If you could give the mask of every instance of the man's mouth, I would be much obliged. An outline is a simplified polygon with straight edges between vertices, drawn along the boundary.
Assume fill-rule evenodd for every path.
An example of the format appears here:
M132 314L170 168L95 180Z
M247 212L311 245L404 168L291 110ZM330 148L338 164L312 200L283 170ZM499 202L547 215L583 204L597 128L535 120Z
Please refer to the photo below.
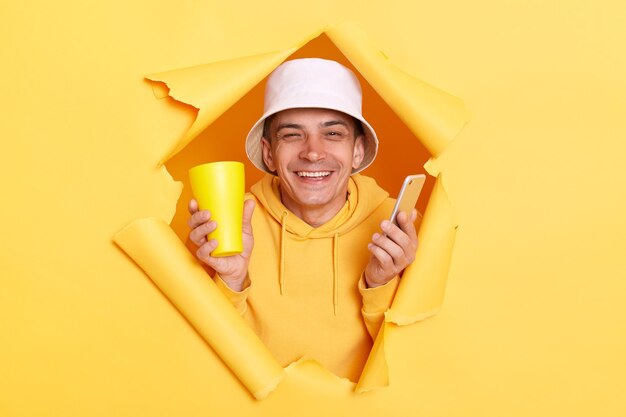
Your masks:
M296 171L296 173L299 177L304 178L323 178L328 177L331 173L331 171Z

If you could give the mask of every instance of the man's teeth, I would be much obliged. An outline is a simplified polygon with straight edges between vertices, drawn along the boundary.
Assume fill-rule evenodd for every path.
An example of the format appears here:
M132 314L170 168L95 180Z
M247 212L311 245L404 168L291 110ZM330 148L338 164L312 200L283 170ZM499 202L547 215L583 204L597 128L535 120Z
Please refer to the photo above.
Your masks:
M309 172L307 171L300 171L296 173L298 174L297 175L301 177L309 177L316 178L329 176L331 172L327 171Z

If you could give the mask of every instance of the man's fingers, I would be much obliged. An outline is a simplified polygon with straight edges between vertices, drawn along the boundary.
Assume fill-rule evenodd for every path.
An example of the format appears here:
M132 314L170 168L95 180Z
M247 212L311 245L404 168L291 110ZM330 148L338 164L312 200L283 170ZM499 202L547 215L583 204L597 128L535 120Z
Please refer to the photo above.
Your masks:
M409 217L406 212L401 212L398 216L398 223L401 230L405 232L412 241L414 240L417 241L417 233L415 227L415 222L417 218L417 210L413 209Z
M390 239L403 249L404 251L410 250L412 243L409 235L398 226L386 220L381 223L381 228L386 235ZM405 214L403 211L399 214Z
M391 259L393 264L401 263L402 258L406 255L403 248L389 238L383 235L376 233L372 240L375 246L377 246L387 253Z
M388 221L384 221L380 224L382 229L387 235L390 238L402 248L406 257L412 260L414 258L418 243L417 238L417 234L414 223L417 217L417 211L414 209L409 217L406 212L399 212L398 219L399 226L397 226Z
M206 236L212 232L216 229L217 225L215 221L209 221L209 222L202 224L194 229L190 232L189 237L192 242L198 246L203 245L206 241Z
M200 246L196 252L197 257L208 265L213 267L213 262L214 258L209 255L218 247L218 243L214 238L205 243Z
M187 223L189 227L189 228L193 229L196 228L204 223L206 223L211 217L211 213L207 210L203 210L195 212L190 218L189 218Z
M380 224L383 234L376 233L368 245L368 250L373 254L367 269L368 274L366 278L368 285L381 285L389 281L393 276L397 275L409 264L414 260L417 247L417 237L414 224L417 217L417 211L414 209L409 216L406 212L400 212L397 217L398 225L386 220Z
M192 198L189 202L188 207L188 209L189 213L193 215L196 211L197 212L199 208L196 200Z
M392 268L395 266L393 260L389 254L384 250L380 247L375 244L371 243L367 245L369 250L379 263L383 269L387 270Z
M243 215L243 232L248 234L252 234L251 220L255 206L255 200L247 200L244 202Z

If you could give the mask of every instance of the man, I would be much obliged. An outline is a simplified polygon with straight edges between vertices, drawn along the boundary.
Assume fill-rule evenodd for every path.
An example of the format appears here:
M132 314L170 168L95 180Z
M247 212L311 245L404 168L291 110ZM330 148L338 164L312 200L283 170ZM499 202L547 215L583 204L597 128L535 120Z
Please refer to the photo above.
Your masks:
M388 221L394 202L372 179L357 174L372 163L377 153L378 141L374 131L361 114L361 88L353 72L335 62L319 59L301 59L285 62L270 75L266 86L264 114L252 128L246 140L247 154L254 165L269 174L251 188L251 194L244 204L243 229L244 251L238 255L220 258L210 257L218 242L206 240L206 235L218 226L207 211L199 211L195 199L190 202L190 240L198 246L196 257L216 271L215 282L231 301L284 366L303 357L315 359L340 376L356 381L368 356L372 341L394 296L402 270L413 261L417 247L415 223L418 212L402 213L398 217L399 227Z

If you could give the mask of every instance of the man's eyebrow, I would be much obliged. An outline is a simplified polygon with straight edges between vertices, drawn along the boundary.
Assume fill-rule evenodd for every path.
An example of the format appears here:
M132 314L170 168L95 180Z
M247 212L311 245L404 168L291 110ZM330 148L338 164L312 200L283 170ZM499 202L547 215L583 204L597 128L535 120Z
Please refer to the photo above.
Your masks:
M282 123L280 124L279 124L276 131L280 131L280 130L285 128L302 129L302 125L295 123Z
M349 128L349 124L342 120L331 120L329 121L328 121L321 123L320 124L321 127L329 127L337 125L341 125L347 127L345 128Z
M342 120L336 119L338 120L331 120L323 122L318 125L321 127L329 127L337 125L341 125L349 128L348 123ZM288 128L297 129L303 129L303 125L296 123L284 122L286 123L281 123L277 126L276 133L282 129Z

